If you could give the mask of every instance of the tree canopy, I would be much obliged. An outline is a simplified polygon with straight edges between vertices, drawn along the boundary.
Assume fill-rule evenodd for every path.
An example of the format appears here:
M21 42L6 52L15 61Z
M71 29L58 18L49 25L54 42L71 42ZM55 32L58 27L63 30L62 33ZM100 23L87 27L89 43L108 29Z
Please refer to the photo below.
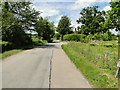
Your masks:
M70 27L71 23L70 19L66 16L62 16L61 19L58 24L57 31L58 32L59 32L62 37L62 41L63 39L63 35L72 33L72 27Z
M119 31L120 29L120 1L116 2L110 2L110 4L111 10L109 10L107 16L106 14L107 19L105 23L105 24L108 28L113 29L115 28L116 31Z
M32 39L31 34L32 36L32 31L34 31L38 33L39 39L41 39L41 38L45 40L51 41L51 39L53 36L55 32L54 29L54 24L53 22L49 22L49 20L45 19L44 20L41 16L40 18L39 16L41 12L37 11L33 8L31 6L32 3L30 2L3 2L2 5L2 39L3 41L7 41L17 46L22 46L32 44ZM29 31L29 35L28 33Z
M4 2L6 3L2 3L2 39L3 41L7 41L12 43L16 45L17 46L25 45L28 44L32 43L31 38L24 32L26 31L30 31L32 26L34 25L31 23L34 23L37 15L38 15L40 14L36 11L30 8L30 4L32 3L28 2ZM36 16L33 16L34 15Z
M88 35L91 34L95 35L93 34L97 33L102 34L106 33L109 29L116 29L114 30L119 31L120 29L120 12L119 14L120 10L120 1L114 2L115 1L111 1L110 4L111 10L108 10L106 13L103 9L103 11L98 11L98 6L89 7L82 9L82 11L80 13L81 17L77 20L77 23L81 23L82 24L80 28L80 25L78 28L78 32L84 34Z
M81 32L84 34L89 35L89 34L93 34L101 32L101 22L102 24L105 20L104 15L105 17L105 12L103 11L104 12L98 11L98 6L92 6L94 7L89 7L82 9L81 13L80 11L81 16L82 17L78 19L77 22L77 23L81 23L82 24L81 28Z
M52 42L52 39L55 33L55 29L54 22L49 22L48 19L43 19L41 16L37 21L36 26L35 27L36 31L38 34L39 39L42 38L40 39L47 40L48 42Z

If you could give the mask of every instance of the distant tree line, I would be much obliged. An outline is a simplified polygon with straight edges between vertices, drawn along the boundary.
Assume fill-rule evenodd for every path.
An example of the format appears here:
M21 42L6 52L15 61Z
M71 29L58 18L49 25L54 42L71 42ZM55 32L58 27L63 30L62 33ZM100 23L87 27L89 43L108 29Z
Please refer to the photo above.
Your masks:
M81 17L76 20L76 21L78 24L82 24L82 25L77 27L77 33L79 34L83 34L89 37L93 36L92 38L100 40L112 40L112 37L115 38L115 35L114 35L108 30L112 29L116 29L114 30L119 31L120 29L120 1L116 2L112 2L111 0L110 4L111 10L108 10L106 13L103 9L103 11L99 11L98 8L100 7L96 6L84 8L82 10L80 13ZM71 34L72 33L71 30L71 26L70 28L71 23L68 17L67 16L63 16L59 22L57 29L58 33L55 35L57 38L61 36L60 35L62 36L62 41L63 39L63 35L67 34Z

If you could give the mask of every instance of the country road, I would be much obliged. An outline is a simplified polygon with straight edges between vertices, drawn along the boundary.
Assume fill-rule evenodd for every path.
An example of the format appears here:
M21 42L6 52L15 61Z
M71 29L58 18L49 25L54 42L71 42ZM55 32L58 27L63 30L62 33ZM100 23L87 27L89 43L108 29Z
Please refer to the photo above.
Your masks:
M2 88L91 88L91 86L81 73L76 68L61 48L62 41L60 44L58 41L53 42L55 43L50 43L36 48L24 51L16 55L11 56L2 61Z

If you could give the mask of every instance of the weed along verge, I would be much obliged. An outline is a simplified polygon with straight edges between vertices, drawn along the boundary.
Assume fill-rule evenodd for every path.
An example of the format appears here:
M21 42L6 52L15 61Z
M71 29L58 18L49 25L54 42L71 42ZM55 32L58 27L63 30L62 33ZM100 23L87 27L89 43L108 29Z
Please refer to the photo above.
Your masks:
M75 65L83 74L95 88L118 88L118 78L115 77L115 76L117 69L117 64L118 60L117 58L118 54L117 51L117 47L104 47L104 45L92 45L88 43L71 42L70 42L66 45L62 45L62 48L71 60Z
M3 51L4 52L0 53L0 60L5 59L5 58L16 54L21 52L25 50L31 49L38 46L46 44L48 42L45 40L40 40L36 38L37 39L32 39L33 43L30 45L22 46L18 48L14 47L16 48L12 48L12 46L13 45L9 46L9 50L7 45L5 46L4 44L2 47ZM4 47L3 48L3 46L4 46ZM3 49L4 48L6 49Z

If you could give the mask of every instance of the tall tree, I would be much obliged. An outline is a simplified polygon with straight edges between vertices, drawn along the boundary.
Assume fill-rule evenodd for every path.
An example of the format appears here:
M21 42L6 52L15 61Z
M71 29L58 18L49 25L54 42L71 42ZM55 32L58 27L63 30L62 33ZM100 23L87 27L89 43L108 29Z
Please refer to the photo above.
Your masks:
M88 7L83 9L80 13L82 15L81 18L80 17L77 21L77 23L82 23L81 29L80 33L81 31L82 33L87 35L92 34L94 34L98 32L101 32L100 25L100 23L104 22L105 20L103 16L105 15L105 12L102 12L98 11L98 6L94 6L92 7Z
M63 35L68 34L72 32L72 28L71 30L72 27L70 27L71 23L70 19L66 16L62 16L60 22L59 20L58 26L56 31L59 32L62 37L62 41L63 39Z
M38 38L41 39L42 39L43 33L43 32L45 29L45 24L46 26L45 20L41 17L39 17L36 23L35 28L35 29L38 34Z
M119 37L118 42L118 57L120 60L120 1L118 0L116 2L114 1L110 2L111 6L110 4L111 9L112 10L108 11L108 15L106 25L110 26L111 25L113 26L108 28L112 28L113 29L114 28L117 32L118 30L118 39ZM120 77L120 73L119 72L119 77ZM120 81L120 80L119 78L119 83ZM120 85L119 84L119 86L120 86Z
M35 28L37 33L38 33L39 40L40 39L47 40L48 42L52 42L52 39L55 33L55 29L54 22L49 22L48 19L43 19L41 16L37 21Z
M105 23L106 26L111 29L115 28L116 31L119 31L120 29L120 1L115 1L117 2L112 1L111 3L110 1L111 6L110 4L111 10L109 10L107 15L107 19Z
M15 3L11 3L11 7L12 5L11 10L22 23L22 26L23 30L31 32L34 31L34 27L32 30L32 28L30 28L35 26L38 16L40 13L34 9L33 9L29 6L33 3L29 2L13 2Z
M11 42L17 46L25 45L26 44L30 44L32 41L29 36L24 32L26 31L30 31L33 26L35 23L37 19L38 18L36 18L39 13L34 10L31 7L30 9L30 5L31 3L29 2L6 2L2 4L2 34L3 38L2 38L3 40Z

